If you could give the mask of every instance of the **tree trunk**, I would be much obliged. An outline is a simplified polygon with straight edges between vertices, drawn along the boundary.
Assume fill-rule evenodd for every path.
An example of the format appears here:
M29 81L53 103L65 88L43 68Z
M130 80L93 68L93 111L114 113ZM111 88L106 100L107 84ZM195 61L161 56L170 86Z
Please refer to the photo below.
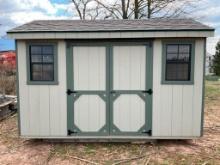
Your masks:
M148 7L147 12L147 17L148 19L151 18L151 8L152 0L147 0L147 9Z
M126 8L125 0L121 0L122 6L122 15L123 19L128 19Z
M139 18L139 9L138 0L135 0L134 3L134 18L137 19Z

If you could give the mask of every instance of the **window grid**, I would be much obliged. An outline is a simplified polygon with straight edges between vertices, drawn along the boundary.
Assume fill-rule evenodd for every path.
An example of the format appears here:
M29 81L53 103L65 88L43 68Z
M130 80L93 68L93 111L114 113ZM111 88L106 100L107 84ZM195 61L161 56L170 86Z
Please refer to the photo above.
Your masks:
M191 67L191 48L192 50L191 44L167 44L166 47L166 65L165 80L168 81L190 81ZM175 69L175 70L172 71L172 73L174 76L174 78L169 78L168 75L168 65L173 65ZM175 52L168 53L168 46L177 46L177 50L176 54ZM187 52L180 52L180 46L187 46L189 47L189 51ZM189 57L188 58L186 62L184 59L180 60L180 54L188 54ZM176 55L174 54L178 55L177 56L175 60L170 60L167 58L169 53L170 54ZM185 71L186 69L182 68L182 75L184 77L180 77L180 69L181 64L182 66L187 65L187 72Z
M53 45L30 45L29 51L30 59L30 77L31 81L54 81L54 51ZM46 66L52 66L52 75L51 73L52 77L50 78L44 78L46 77L45 75L46 71L44 70ZM44 60L44 56L52 56L52 60L53 62L45 62ZM33 53L32 51L32 47L40 47L40 53ZM51 47L52 51L51 53L47 53L43 52L43 48L45 48L46 47ZM40 56L40 61L42 62L33 62L33 56ZM41 76L40 77L39 79L35 79L33 75L34 72L39 72ZM33 67L37 65L40 66L41 66L39 71L33 70Z

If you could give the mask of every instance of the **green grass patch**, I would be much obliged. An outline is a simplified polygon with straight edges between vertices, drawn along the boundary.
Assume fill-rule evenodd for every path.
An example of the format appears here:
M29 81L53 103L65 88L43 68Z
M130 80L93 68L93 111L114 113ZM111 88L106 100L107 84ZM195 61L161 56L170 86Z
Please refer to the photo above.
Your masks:
M214 82L216 81L206 81L205 84L206 82L205 87L205 97L211 98L218 97L220 96L220 81Z
M205 75L205 79L209 81L219 81L220 80L220 76L211 75L207 75L206 77Z

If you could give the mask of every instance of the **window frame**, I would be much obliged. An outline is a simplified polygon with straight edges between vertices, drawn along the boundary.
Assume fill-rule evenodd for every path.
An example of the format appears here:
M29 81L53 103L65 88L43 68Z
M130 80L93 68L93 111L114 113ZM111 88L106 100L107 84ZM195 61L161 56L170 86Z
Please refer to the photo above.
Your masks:
M53 42L49 42L41 41L43 42L38 41L40 42L27 42L26 45L26 51L27 73L27 84L30 85L58 85L58 65L57 48L57 43ZM32 46L53 46L53 77L54 79L52 81L48 80L31 80L31 74L32 70L31 67L31 58L30 47Z
M194 71L195 53L195 41L193 40L179 39L175 39L173 40L163 40L162 43L162 75L161 84L174 85L190 85L194 84ZM190 77L189 75L190 79L188 80L166 80L166 74L167 54L167 45L190 45L190 56L191 54L190 61Z

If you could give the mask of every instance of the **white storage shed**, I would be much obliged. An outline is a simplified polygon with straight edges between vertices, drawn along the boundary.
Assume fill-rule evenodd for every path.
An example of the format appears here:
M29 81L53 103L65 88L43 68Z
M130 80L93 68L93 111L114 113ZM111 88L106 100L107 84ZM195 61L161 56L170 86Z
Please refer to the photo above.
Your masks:
M204 77L206 46L206 37L214 37L214 29L191 19L150 19L148 20L95 20L91 21L85 20L51 20L33 21L8 31L8 36L16 40L17 62L17 76L19 107L19 128L21 137L30 138L72 139L79 140L91 139L96 140L167 139L190 139L202 136L204 109Z

